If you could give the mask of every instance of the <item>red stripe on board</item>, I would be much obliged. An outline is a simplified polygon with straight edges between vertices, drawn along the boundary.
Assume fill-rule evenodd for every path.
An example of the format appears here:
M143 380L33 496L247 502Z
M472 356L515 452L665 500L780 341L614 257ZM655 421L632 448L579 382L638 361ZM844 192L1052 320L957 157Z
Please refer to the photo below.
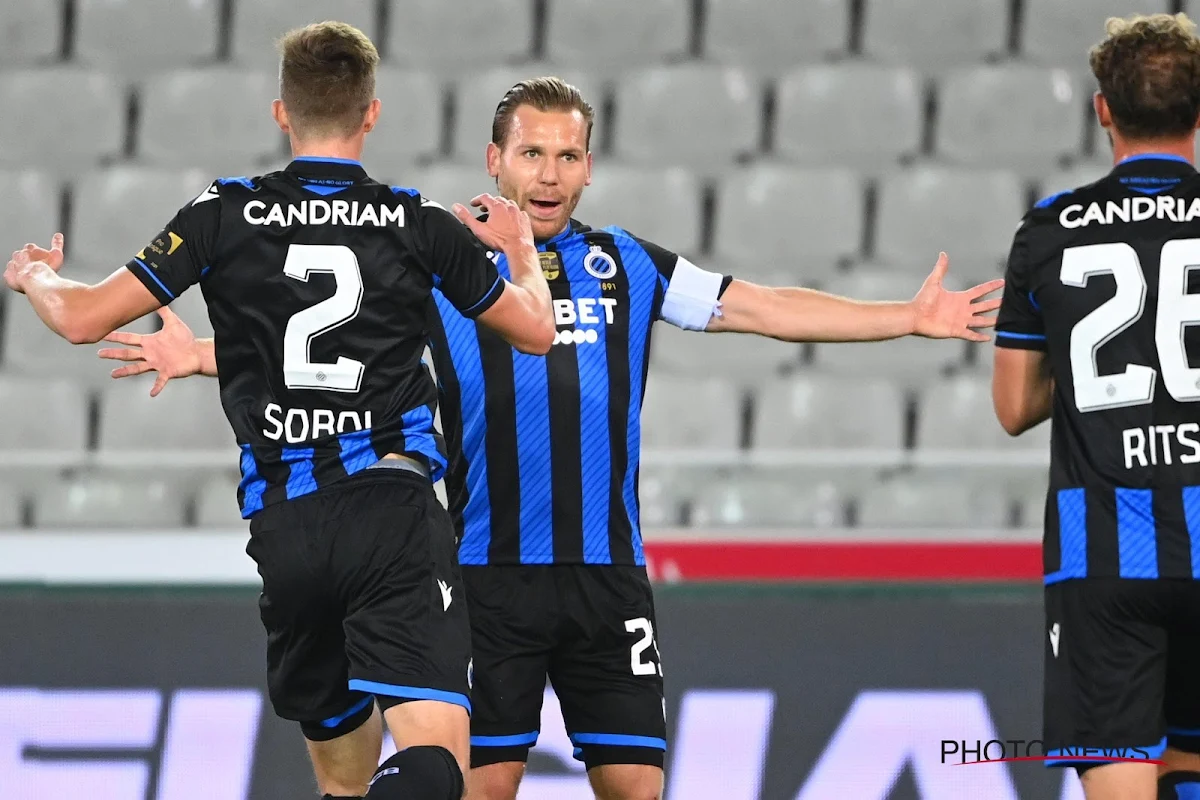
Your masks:
M661 580L819 580L941 581L975 580L992 581L1040 581L1042 574L1041 542L975 543L787 542L693 542L645 542L645 552L652 577Z

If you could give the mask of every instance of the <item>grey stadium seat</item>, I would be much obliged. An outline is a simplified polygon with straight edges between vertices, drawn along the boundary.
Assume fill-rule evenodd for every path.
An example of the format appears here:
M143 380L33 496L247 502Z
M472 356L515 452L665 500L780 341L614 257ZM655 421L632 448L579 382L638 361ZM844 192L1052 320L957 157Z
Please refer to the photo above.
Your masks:
M101 393L98 447L102 451L113 452L152 449L166 453L183 450L218 451L236 451L233 434L220 405L219 391L216 381L199 379L172 381L157 398L150 398L149 391L152 381L148 376L144 379L124 379L109 386Z
M935 6L927 0L866 0L863 36L863 51L872 57L925 70L937 70L960 64L982 61L986 57L1002 54L1007 50L1009 3L1005 0L976 0Z
M397 180L410 171L413 164L436 157L441 148L442 93L438 79L430 73L384 68L378 71L376 94L383 104L377 127L366 137L363 161L372 176L380 180Z
M1168 11L1166 0L1138 0L1132 3L1121 0L1027 0L1024 4L1024 18L1020 38L1023 53L1031 59L1048 64L1059 65L1078 70L1087 70L1089 49L1104 38L1106 18L1114 16L1123 17L1135 13L1149 14Z
M1040 528L1044 527L1047 495L1047 486L1043 483L1024 486L1021 490L1016 493L1016 500L1018 511L1018 522L1021 527L1028 528Z
M102 362L95 354L101 345L72 345L48 329L24 299L12 295L5 307L3 331L4 365L6 369L24 375L59 378L64 377L94 386L110 382L109 372L116 362ZM79 269L69 262L61 272L65 277L94 282L98 274ZM124 327L125 330L146 333L152 330L152 314Z
M945 478L934 478L917 474L897 477L871 486L860 497L857 520L859 526L873 528L922 527L964 530L1007 527L1010 504L1004 493L996 488Z
M683 330L662 321L653 328L651 367L675 374L697 376L716 375L745 384L759 383L778 376L780 372L799 364L801 353L799 345L758 336L734 333L709 333Z
M594 68L614 72L651 64L687 54L690 36L690 3L685 0L558 0L547 7L546 54L552 62L578 68Z
M24 172L12 171L0 171L0 196L8 198L4 214L0 216L0 253L6 257L14 250L30 242L46 247L54 233L60 231L60 203L61 186L56 178L46 173L29 170Z
M376 42L376 3L372 0L339 0L335 4L324 0L237 0L233 5L231 57L237 62L261 66L278 63L279 56L275 43L289 30L312 23L333 19L354 25ZM399 9L403 4L398 3L393 6Z
M776 0L709 0L705 25L704 53L708 58L742 67L771 69L820 60L843 53L847 49L850 23L850 3L845 0L810 0L804 3L781 3Z
M0 528L7 529L19 528L22 524L23 510L23 499L14 486L2 485L0 489Z
M1100 180L1110 171L1111 167L1107 165L1090 163L1084 163L1070 169L1046 175L1040 184L1040 193L1043 198L1060 192L1073 190Z
M831 163L851 163L860 168L873 168L893 163L920 152L923 121L923 92L920 77L911 69L857 63L813 66L798 69L783 75L778 86L775 151L784 158L825 166Z
M653 68L628 75L617 84L614 152L620 157L644 163L689 165L698 168L717 168L740 157L752 155L759 149L762 94L759 84L742 70L706 65Z
M894 174L883 180L879 191L876 254L884 260L932 266L941 250L947 252L953 265L957 263L997 262L1007 257L1013 233L1027 208L1023 186L1016 175L1006 172L924 168Z
M929 385L921 394L918 402L916 443L918 447L927 449L1002 450L1027 450L1047 452L1049 447L1050 424L1043 424L1015 438L1008 435L996 419L992 404L991 383L989 376L963 375ZM990 343L981 347L994 349Z
M88 429L88 398L82 386L64 379L36 379L5 374L0 376L0 407L11 411L14 419L45 419L53 424L21 425L7 425L0 429L0 453L8 451L50 451L68 457L79 457L87 447ZM0 462L7 460L0 455Z
M63 16L62 2L58 0L42 0L36 3L25 0L5 0L0 6L0 19L4 20L0 27L0 65L41 63L56 59L61 51Z
M243 528L247 524L241 517L237 501L237 491L239 483L236 475L220 475L212 478L203 484L196 498L196 521L198 526L204 528Z
M643 465L639 471L638 485L639 517L642 528L655 528L674 527L681 523L684 498L684 481L676 469Z
M193 332L197 338L207 338L213 336L213 328L208 315L207 306L200 286L196 285L190 288L171 303L170 308Z
M822 266L832 265L859 252L863 236L865 199L863 182L859 176L847 169L793 169L776 167L755 167L732 174L720 185L715 223L714 250L717 259L764 261L774 269L813 274ZM818 203L801 202L798 198L821 198Z
M701 248L702 198L701 186L695 175L681 168L663 169L641 169L611 165L602 165L593 171L593 184L585 189L574 217L596 229L616 224L637 236L676 252L693 255Z
M455 83L454 119L452 152L455 159L466 164L484 166L487 143L491 141L494 115L498 104L512 87L520 81L538 77L557 76L578 88L586 101L592 105L595 115L591 146L593 150L599 149L603 134L604 121L601 117L604 103L603 85L592 76L576 72L556 70L545 65L533 65L527 68L502 67L466 76Z
M641 418L642 442L644 448L677 449L737 449L741 436L742 395L734 384L722 378L685 378L652 373L648 378Z
M29 112L0 114L0 162L19 165L23 168L38 166L61 173L87 167L120 154L123 150L127 107L125 91L109 76L89 70L63 67L45 70L31 70L0 72L0 108ZM70 113L56 114L36 113L48 100L52 98L57 108L70 109Z
M691 522L694 527L733 527L793 528L798 527L837 527L844 524L844 501L836 485L831 481L810 482L781 470L739 471L735 473L716 474L705 480L692 508Z
M954 162L992 166L1012 166L1030 170L1041 170L1079 152L1082 145L1086 95L1068 71L1027 66L985 66L952 72L943 83L940 96L937 148L939 154Z
M89 173L74 187L74 221L70 245L91 264L104 267L106 273L126 263L158 234L180 208L195 199L211 182L212 176L198 170L175 170L129 167L116 168Z
M424 69L435 68L441 73L523 60L530 57L533 43L534 5L530 0L490 0L486 13L465 12L461 5L440 0L406 0L392 4L387 45L388 61Z
M259 165L280 153L284 140L271 115L271 104L277 93L276 79L268 72L257 73L221 68L208 70L188 70L159 74L146 83L142 91L142 118L138 154L149 161L174 168L200 166L227 175L254 175Z
M183 524L184 510L182 499L167 483L155 480L131 479L122 480L100 477L88 477L73 481L51 484L36 494L34 510L35 525L42 528L178 528Z
M85 64L115 68L125 73L137 70L142 74L163 68L200 64L214 60L217 56L220 3L216 0L79 0L76 5L75 30L75 57Z
M754 448L761 450L860 448L897 449L903 446L905 408L903 395L892 382L875 378L859 379L812 374L767 384L757 396L754 419Z
M424 197L432 200L450 210L453 203L461 203L466 206L471 199L481 193L496 193L495 181L488 176L482 165L475 167L448 165L439 165L422 171L416 171L405 177L398 179L398 184L418 189Z

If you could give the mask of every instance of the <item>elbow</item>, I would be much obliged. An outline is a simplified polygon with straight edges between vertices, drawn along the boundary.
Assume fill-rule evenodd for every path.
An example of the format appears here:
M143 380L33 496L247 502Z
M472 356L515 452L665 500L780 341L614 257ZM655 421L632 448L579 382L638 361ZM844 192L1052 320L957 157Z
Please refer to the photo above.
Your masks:
M97 343L103 339L108 333L89 321L77 316L70 316L57 321L56 328L59 334L72 344L76 345Z
M1030 426L1026 415L1021 413L1020 410L1007 403L996 401L994 405L996 416L1001 426L1009 436L1016 437L1025 432Z
M540 321L527 332L520 342L514 342L513 346L519 351L526 354L539 356L546 355L553 345L557 335L557 331L553 321L548 318Z

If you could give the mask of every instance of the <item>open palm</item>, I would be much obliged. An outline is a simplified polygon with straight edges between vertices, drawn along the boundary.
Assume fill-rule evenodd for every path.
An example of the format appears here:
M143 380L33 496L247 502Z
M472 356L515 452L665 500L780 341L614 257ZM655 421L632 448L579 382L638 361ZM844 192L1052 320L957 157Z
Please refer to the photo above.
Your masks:
M112 370L112 378L124 378L155 370L158 374L150 393L152 397L157 396L171 379L187 377L199 373L201 366L195 336L189 327L168 307L162 307L157 311L163 322L163 328L157 333L145 335L121 331L111 333L104 341L128 346L124 348L103 348L97 354L102 358L132 363Z
M1000 307L1000 298L984 299L990 294L1002 288L1005 282L1001 279L992 280L963 291L950 291L943 284L949 268L949 257L943 252L913 301L916 316L914 334L930 338L956 338L979 342L989 341L990 337L976 329L994 327L996 319L991 313Z

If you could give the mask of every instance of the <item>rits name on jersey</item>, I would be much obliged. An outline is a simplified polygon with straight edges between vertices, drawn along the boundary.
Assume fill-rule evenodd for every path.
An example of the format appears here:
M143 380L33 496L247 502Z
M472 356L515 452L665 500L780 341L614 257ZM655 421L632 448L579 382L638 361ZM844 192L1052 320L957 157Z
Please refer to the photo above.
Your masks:
M1081 204L1068 205L1059 215L1059 223L1064 229L1075 229L1093 224L1106 225L1117 223L1143 222L1150 219L1167 220L1174 222L1190 222L1200 217L1200 197L1189 199L1165 196L1155 198L1141 197L1123 199L1119 201L1094 202L1085 207Z
M329 201L317 199L288 204L273 203L269 205L262 200L254 200L247 202L243 210L243 218L251 225L277 225L283 227L295 225L323 225L328 224L358 227L366 226L383 227L390 225L405 227L405 215L403 206L389 207L383 204L360 203L356 201L335 200Z
M284 440L290 443L298 443L349 432L373 428L371 411L367 410L361 415L356 411L343 411L339 413L328 409L314 409L292 408L285 412L281 406L275 403L270 403L265 407L264 416L269 427L262 430L263 435L274 441Z
M1200 463L1200 440L1190 437L1200 434L1200 423L1185 423L1178 425L1156 425L1145 428L1130 428L1122 431L1125 469L1133 469L1135 460L1140 467L1156 466L1160 464L1171 465L1177 461L1181 464L1193 464ZM1187 452L1179 452L1177 457L1172 454L1176 446L1183 448L1187 448Z

